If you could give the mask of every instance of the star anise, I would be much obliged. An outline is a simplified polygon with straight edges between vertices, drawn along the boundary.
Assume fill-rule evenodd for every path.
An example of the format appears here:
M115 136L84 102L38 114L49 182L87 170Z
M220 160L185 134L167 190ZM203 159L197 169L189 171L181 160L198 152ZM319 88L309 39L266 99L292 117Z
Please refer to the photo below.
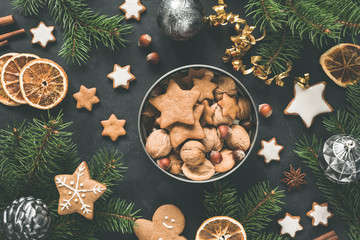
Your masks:
M290 172L284 172L285 178L281 180L281 182L285 182L289 186L288 191L289 191L295 188L296 187L299 191L302 184L306 184L308 182L303 178L307 175L305 173L301 173L301 168L299 168L295 171L291 164L290 166Z

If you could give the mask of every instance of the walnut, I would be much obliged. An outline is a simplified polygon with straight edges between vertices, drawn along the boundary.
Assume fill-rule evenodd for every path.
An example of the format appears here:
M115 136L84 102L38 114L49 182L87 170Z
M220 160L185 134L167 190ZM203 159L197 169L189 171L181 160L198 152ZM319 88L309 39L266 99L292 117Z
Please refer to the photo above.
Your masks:
M172 149L172 147L169 134L164 130L162 128L151 133L147 139L146 144L146 150L149 155L153 158L159 158L164 157L168 155Z
M205 138L201 140L205 148L205 152L209 152L213 150L215 151L219 151L222 149L223 145L223 141L224 140L220 139L217 129L213 127L204 127L203 130L205 134Z
M225 76L220 76L216 81L216 82L218 86L214 91L214 95L216 100L218 101L222 99L223 95L223 93L227 93L230 96L235 96L237 93L237 86L235 82L232 78Z
M231 133L230 137L226 140L226 145L231 149L235 150L239 149L243 151L245 151L249 149L250 145L250 138L247 132L242 126L238 125L233 125L231 128Z
M198 165L202 163L205 159L205 148L203 144L201 142L192 140L187 142L186 142L181 149L180 154L181 159L188 165Z
M227 149L223 149L220 153L222 156L222 160L219 164L215 164L215 171L218 172L222 172L220 173L226 172L230 170L234 167L236 162L235 161L233 157L233 153L231 150Z
M170 161L170 166L169 170L172 174L176 175L180 174L182 170L181 171L182 166L184 163L181 159L179 155L175 154L171 154L169 157Z
M237 103L240 109L241 110L237 112L236 118L240 120L245 120L249 118L251 113L252 107L251 108L251 103L249 99L245 97L239 97Z
M230 126L234 121L234 119L233 119L229 116L224 117L222 112L222 108L216 103L211 106L215 111L213 115L213 120L214 126L224 125L228 125Z

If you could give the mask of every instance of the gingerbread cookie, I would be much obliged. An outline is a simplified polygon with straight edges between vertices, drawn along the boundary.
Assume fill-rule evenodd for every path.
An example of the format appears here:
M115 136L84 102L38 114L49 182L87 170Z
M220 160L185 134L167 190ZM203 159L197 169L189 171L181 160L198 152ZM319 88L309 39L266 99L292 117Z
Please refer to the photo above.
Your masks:
M135 234L139 240L186 240L186 238L180 235L183 231L185 227L185 218L183 214L179 208L175 206L170 204L166 204L158 208L155 212L153 216L152 221L143 219L138 219L135 223L134 230Z
M334 214L328 210L328 203L319 204L313 201L312 210L309 211L305 214L309 217L312 218L312 226L317 226L320 224L324 226L328 226L328 219L334 216Z
M125 0L125 3L118 7L125 13L125 19L128 20L132 18L138 21L140 20L140 14L146 10L146 7L141 4L140 1L141 0Z
M200 102L205 101L203 100L208 99L213 100L214 98L213 92L216 87L217 89L217 84L216 84L212 82L211 81L213 77L208 75L205 75L202 79L194 78L193 81L194 85L192 89L191 90L200 92L200 96L198 100Z
M204 109L203 114L201 118L201 125L203 126L207 124L212 125L213 125L213 116L215 112L215 109L214 109L209 106L209 102L206 100L205 100L200 104L204 105Z
M326 82L322 81L306 89L302 87L298 84L294 83L294 97L288 105L286 109L284 110L284 114L289 115L299 115L307 128L310 128L313 122L315 117L320 114L332 112L333 108L328 104L324 97L326 85Z
M211 77L212 78L214 77L214 73L211 71L205 68L202 68L198 70L196 70L192 68L190 68L188 72L188 75L182 78L181 80L189 89L193 87L194 86L193 79L196 78L202 78L207 75Z
M94 202L106 191L107 187L103 184L91 179L89 170L88 166L86 162L82 162L78 167L75 172L71 175L59 175L55 176L55 183L60 195L58 209L58 215L66 215L77 212L89 220L93 220L93 214Z
M112 139L111 140L115 142L119 136L123 136L126 135L126 130L125 132L124 126L126 122L126 120L119 120L113 113L108 120L101 121L102 126L103 124L104 129L102 133L102 136L108 136Z
M110 73L106 76L110 79L113 80L113 88L115 89L119 87L122 87L128 90L130 82L136 79L136 78L130 71L130 65L128 65L124 67L121 67L115 63L113 72Z
M193 125L188 125L180 123L177 123L169 127L168 129L170 133L171 145L172 143L173 148L176 148L186 140L189 139L201 139L205 138L205 135L202 127L199 121L203 112L204 108L204 105L197 105L195 108L194 112L195 122Z
M79 92L74 94L73 97L76 99L77 103L77 109L85 108L89 111L93 111L92 110L93 105L100 102L99 98L96 95L96 88L87 89L84 85L81 85L80 90Z
M228 116L232 118L233 119L235 119L237 115L240 110L238 104L237 106L237 102L236 98L230 97L228 94L224 93L223 96L222 100L218 101L218 104L222 109L223 118Z
M293 216L288 213L286 213L285 217L282 219L278 220L278 224L282 227L281 228L280 234L283 235L287 234L291 236L293 238L295 238L296 233L303 230L303 228L300 224L300 222L301 218L298 216Z
M55 36L53 34L54 26L49 26L49 27L44 24L44 22L40 22L38 26L38 27L30 29L30 31L33 35L33 37L31 43L34 44L39 43L42 48L46 48L48 44L48 43L53 42L57 41L56 40Z
M283 150L284 147L282 145L278 145L275 137L268 141L262 140L261 139L261 144L262 148L258 151L257 155L265 157L264 158L264 160L266 164L269 164L272 160L279 161L280 161L280 157L279 153Z
M175 123L181 123L191 125L193 125L195 121L194 118L194 112L193 108L198 99L200 95L200 92L196 91L182 90L177 83L173 80L171 80L168 85L168 88L165 94L149 99L149 102L158 109L161 113L161 117L160 128L166 128Z

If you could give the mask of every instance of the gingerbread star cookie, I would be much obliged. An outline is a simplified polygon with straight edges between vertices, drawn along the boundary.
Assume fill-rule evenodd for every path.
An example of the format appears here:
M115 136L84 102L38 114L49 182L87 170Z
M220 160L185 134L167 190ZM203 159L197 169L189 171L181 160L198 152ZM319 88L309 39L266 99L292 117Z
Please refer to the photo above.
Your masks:
M130 82L136 79L136 77L132 74L130 72L130 65L128 65L124 67L121 67L115 63L113 72L110 73L106 76L110 79L113 80L113 88L124 87L122 88L128 89L129 87Z
M128 20L132 18L138 21L140 20L140 14L146 10L146 7L141 4L140 1L141 0L125 0L125 3L118 7L125 13L125 19Z
M171 80L168 85L168 88L165 94L149 99L149 102L158 109L161 113L161 121L160 128L166 128L175 123L181 123L190 125L194 125L194 112L193 108L198 99L200 95L199 91L182 90L177 83L173 80Z
M48 43L57 41L56 40L56 39L52 32L53 32L54 28L54 26L47 26L42 22L40 22L38 26L38 27L30 29L30 31L33 35L33 39L32 39L31 43L35 44L38 43L42 48L46 48L48 44Z
M217 88L217 84L211 82L212 76L206 75L201 79L195 78L193 80L194 85L192 89L191 90L200 92L200 96L198 100L200 102L201 102L206 99L214 100L213 90Z
M73 97L76 99L77 103L77 109L85 108L89 111L93 111L92 110L93 105L100 102L99 98L96 95L96 88L91 88L89 89L82 85L81 84L80 90L79 92L74 94Z
M209 102L206 100L205 100L200 104L204 105L204 110L201 119L201 125L203 126L207 124L212 125L213 125L213 116L215 112L215 109L214 109L209 106Z
M126 122L126 120L119 120L113 113L108 120L101 121L101 123L104 128L103 133L102 131L102 136L108 136L112 139L111 140L115 142L119 136L123 136L126 135L126 130L125 132L124 126Z
M158 208L155 212L152 218L152 221L144 219L140 219L136 220L134 228L134 232L139 240L186 240L186 238L180 235L183 231L185 227L185 218L183 214L179 208L175 206L170 204L166 204Z
M228 94L224 93L223 92L223 96L222 100L218 101L218 105L222 108L222 113L224 117L230 116L232 119L235 119L237 114L240 110L239 105L238 107L236 98L230 97Z
M286 213L285 217L282 219L278 220L278 224L282 227L281 228L280 234L282 235L287 234L291 236L293 238L295 238L296 233L303 230L303 228L300 224L300 222L301 218L298 216L293 216L288 213Z
M103 184L91 179L89 170L88 166L86 162L82 162L78 167L75 172L71 175L59 175L55 176L55 183L60 195L58 209L58 215L66 215L77 212L86 218L92 221L93 217L94 202L106 191L107 187Z
M280 161L280 157L279 153L283 150L284 147L282 145L278 145L275 137L268 141L262 140L261 139L261 144L262 148L258 151L257 155L265 157L264 158L264 160L266 164L269 164L272 160L279 161Z
M181 79L189 89L193 87L194 84L193 81L194 78L202 78L207 75L211 77L212 78L214 77L214 73L208 69L202 68L198 70L196 70L192 68L190 68L188 72L188 75L184 77Z
M312 208L313 209L306 213L306 215L311 218L312 218L312 224L313 226L317 226L320 224L324 226L328 226L328 219L334 216L334 214L328 210L328 203L319 204L315 202L313 202Z
M188 125L180 123L177 123L173 125L168 128L170 135L171 142L173 147L176 148L186 140L189 139L201 139L205 138L205 135L202 127L199 121L203 112L204 108L204 105L197 105L196 107L195 105L194 113L195 121L193 125ZM162 118L161 120L161 125L162 123Z
M294 97L287 107L284 111L284 114L289 115L299 115L307 128L310 128L313 122L315 117L320 114L332 112L333 108L328 104L324 97L326 85L326 82L323 81L312 86L306 89L302 87L298 84L294 83Z

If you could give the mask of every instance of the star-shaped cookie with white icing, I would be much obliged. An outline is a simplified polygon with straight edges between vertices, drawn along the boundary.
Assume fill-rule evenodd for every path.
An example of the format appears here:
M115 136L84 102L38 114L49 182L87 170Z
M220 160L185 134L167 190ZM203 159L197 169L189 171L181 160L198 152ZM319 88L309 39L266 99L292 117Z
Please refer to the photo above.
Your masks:
M296 233L303 230L303 228L300 224L300 222L301 218L298 216L292 216L291 214L287 213L286 213L284 218L278 220L278 224L282 227L281 228L280 234L282 235L287 234L291 236L293 238L295 238Z
M280 157L279 153L283 150L284 147L282 145L278 145L275 137L268 141L262 140L261 139L261 144L262 148L258 151L257 155L265 157L264 158L264 160L266 164L268 164L272 161L274 160L276 161L280 161Z
M294 96L293 100L289 103L287 107L284 111L284 114L289 115L299 115L307 128L310 128L313 122L315 117L320 114L332 112L334 110L325 99L324 96L326 86L326 82L323 81L312 86L308 88L303 88L298 84L294 83Z
M328 210L328 203L319 204L315 202L313 202L312 208L313 209L306 213L306 215L311 218L312 218L312 224L313 226L317 226L320 224L324 226L328 226L328 219L334 216L334 214Z
M113 88L124 87L122 88L128 89L129 87L130 82L136 79L136 77L132 74L130 72L130 65L128 65L124 67L121 67L115 63L113 72L110 73L106 76L110 79L113 80Z
M140 1L141 0L125 0L125 3L118 7L125 13L125 19L128 20L132 18L137 20L138 22L140 19L140 14L146 10L146 7L141 4Z
M38 43L42 48L46 48L49 42L55 42L56 40L55 36L53 34L54 26L49 26L49 27L44 24L44 22L40 22L38 26L38 27L30 29L30 31L33 35L33 39L32 39L31 43L35 44Z

